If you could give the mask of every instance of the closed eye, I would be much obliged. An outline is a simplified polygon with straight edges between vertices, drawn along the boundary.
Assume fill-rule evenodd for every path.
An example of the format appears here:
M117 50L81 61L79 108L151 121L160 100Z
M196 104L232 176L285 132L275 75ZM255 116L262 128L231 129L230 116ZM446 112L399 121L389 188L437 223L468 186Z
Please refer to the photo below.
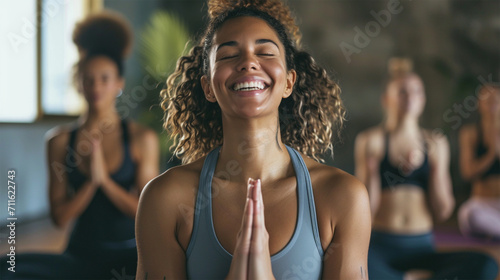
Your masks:
M238 55L227 55L229 56L224 56L219 58L218 60L220 61L221 60L225 60L233 58L234 58Z

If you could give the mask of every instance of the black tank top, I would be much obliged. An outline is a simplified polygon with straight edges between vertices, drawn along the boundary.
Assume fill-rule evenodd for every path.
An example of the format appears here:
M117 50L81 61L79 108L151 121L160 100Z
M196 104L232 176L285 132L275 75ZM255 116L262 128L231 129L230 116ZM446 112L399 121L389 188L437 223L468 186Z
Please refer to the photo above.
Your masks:
M134 231L135 223L134 219L127 216L117 208L113 204L99 187L88 206L76 221L69 241L67 250L74 251L93 251L105 248L115 248L135 246L135 233ZM122 134L124 159L120 167L117 171L110 175L113 181L126 190L130 190L135 181L135 176L136 166L131 157L130 151L129 135L126 121L122 120L121 124ZM88 180L87 176L78 169L78 165L74 165L69 164L67 159L67 177L70 191L75 192ZM73 158L74 162L77 162L79 156L75 150L75 144L77 128L71 130L68 146L68 153L67 158Z

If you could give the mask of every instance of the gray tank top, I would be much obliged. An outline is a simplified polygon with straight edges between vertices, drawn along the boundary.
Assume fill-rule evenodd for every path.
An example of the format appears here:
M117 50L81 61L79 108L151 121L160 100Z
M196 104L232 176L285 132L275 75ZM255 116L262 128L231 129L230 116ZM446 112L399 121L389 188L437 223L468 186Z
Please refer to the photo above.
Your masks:
M286 146L292 161L297 181L297 198L298 204L296 226L292 237L285 247L276 254L271 256L272 268L274 276L277 280L284 279L321 279L323 251L320 240L313 194L309 172L300 154L293 148ZM222 247L214 231L212 215L212 207L211 184L219 154L220 146L210 152L206 158L200 176L199 187L196 200L192 235L186 252L187 270L188 279L224 279L229 271L232 255Z

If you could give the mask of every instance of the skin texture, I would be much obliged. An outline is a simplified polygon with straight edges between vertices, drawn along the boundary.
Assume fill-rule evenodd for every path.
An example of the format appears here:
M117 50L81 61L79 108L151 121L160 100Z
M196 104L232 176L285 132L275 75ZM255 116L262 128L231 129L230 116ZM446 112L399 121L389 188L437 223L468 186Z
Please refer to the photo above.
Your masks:
M217 190L212 201L214 226L217 237L223 247L234 256L227 279L273 279L269 257L284 248L292 236L295 227L297 210L296 179L293 167L285 146L281 141L277 123L279 102L290 95L295 81L295 71L287 71L283 46L274 31L263 20L252 17L241 17L226 21L215 35L213 48L210 54L210 76L202 77L202 84L207 100L218 103L222 110L224 138L211 186ZM185 253L193 230L193 212L200 174L205 156L193 162L169 169L148 184L141 196L136 228L139 261L136 279L186 279ZM366 279L367 255L370 225L368 197L364 186L352 176L338 169L324 165L302 155L311 176L321 242L325 253L323 278L328 279ZM232 86L242 79L260 79L266 82L266 88L253 96L241 96ZM238 162L238 170L228 178L216 175L226 170L229 162Z
M500 198L500 176L496 175L492 175L482 179L481 176L493 163L496 159L500 159L500 88L490 86L486 86L481 89L478 100L479 104L479 111L481 116L480 127L476 124L465 125L460 132L460 168L462 177L466 180L472 182L473 191L472 192L473 196L482 197ZM483 145L487 147L487 152L479 157L476 154L477 147L482 137Z
M88 104L88 111L78 119L79 130L77 134L75 143L76 163L73 167L86 175L88 179L76 193L70 194L67 190L67 174L64 170L71 127L65 126L56 127L47 133L47 154L49 170L49 196L52 221L58 226L64 227L67 223L76 218L87 208L97 189L101 188L104 193L119 210L132 218L136 215L140 193L148 181L159 174L159 144L156 134L151 130L143 127L133 122L129 124L130 150L132 158L137 165L135 186L130 192L125 190L112 180L110 175L119 169L124 159L122 137L121 120L115 109L115 99L119 91L124 85L124 80L119 76L117 67L108 57L98 56L86 63L81 79L83 94Z
M447 219L452 213L454 206L451 181L449 173L449 147L447 139L442 135L436 135L420 128L418 124L418 119L423 110L425 102L425 96L422 83L419 77L413 74L401 78L392 80L388 85L386 91L382 97L382 104L386 110L387 116L385 123L362 132L357 136L355 148L356 176L367 186L370 197L370 204L373 217L373 228L395 233L422 233L430 231L435 221L439 222ZM417 168L423 163L425 150L423 146L426 142L430 168L430 173L428 193L424 193L421 189L410 185L396 186L385 190L381 190L381 179L379 173L379 166L385 154L385 139L387 133L390 144L388 153L390 162L394 165L408 172Z

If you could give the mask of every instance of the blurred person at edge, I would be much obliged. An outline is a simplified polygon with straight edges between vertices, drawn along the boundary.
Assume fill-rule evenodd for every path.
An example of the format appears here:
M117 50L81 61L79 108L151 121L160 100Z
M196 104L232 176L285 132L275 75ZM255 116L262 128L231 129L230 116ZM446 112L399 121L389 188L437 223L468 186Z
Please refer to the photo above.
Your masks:
M87 111L79 117L75 123L56 127L47 132L47 149L49 176L49 194L51 219L57 227L64 227L70 222L76 219L66 250L61 254L25 253L16 256L15 264L15 272L8 271L8 259L2 259L1 279L110 279L115 276L113 270L120 274L124 271L129 275L134 275L137 267L137 252L135 238L135 218L140 193L145 184L159 174L159 145L157 135L153 131L119 115L115 107L116 97L121 94L125 82L123 76L123 61L131 47L132 34L127 21L121 16L112 12L103 12L89 16L75 26L73 40L79 51L81 57L75 67L75 83L87 102Z
M412 71L412 61L401 58L394 58L389 61L389 77L381 101L386 113L384 121L379 125L368 129L358 134L355 145L355 154L356 176L367 186L373 219L368 261L368 265L371 279L412 279L416 278L443 279L495 279L499 267L492 258L484 254L473 252L438 253L435 249L432 231L434 222L441 222L449 218L455 206L449 169L449 145L445 136L434 134L419 126L419 118L424 109L426 99L423 82L419 76Z
M460 130L460 168L462 177L472 183L472 196L459 208L459 225L461 230L464 235L468 235L492 239L500 241L500 87L497 85L489 84L481 87L478 98L480 118L479 123L466 125Z

